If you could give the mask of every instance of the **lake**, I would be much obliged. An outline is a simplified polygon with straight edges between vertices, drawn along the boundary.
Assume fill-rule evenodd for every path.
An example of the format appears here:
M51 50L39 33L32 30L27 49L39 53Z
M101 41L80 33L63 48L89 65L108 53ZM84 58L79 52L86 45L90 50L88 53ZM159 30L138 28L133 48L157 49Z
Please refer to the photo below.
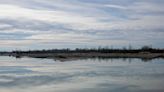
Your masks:
M13 57L9 57L1 56L0 59L0 92L164 92L164 59L156 59L149 61L143 61L139 59L89 59L73 60L69 61L61 62L57 60L49 59L26 58L17 59Z

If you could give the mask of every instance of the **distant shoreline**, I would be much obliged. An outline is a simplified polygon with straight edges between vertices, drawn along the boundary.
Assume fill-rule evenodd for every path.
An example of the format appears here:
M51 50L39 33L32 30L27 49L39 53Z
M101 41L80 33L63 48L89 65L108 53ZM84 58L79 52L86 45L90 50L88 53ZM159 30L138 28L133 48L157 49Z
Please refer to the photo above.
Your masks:
M149 59L160 58L164 58L164 53L59 53L55 54L49 53L50 54L46 53L44 54L28 54L20 55L20 54L14 57L22 57L26 56L26 57L41 58L53 58L61 60L68 60L73 59L88 58L134 58Z
M44 50L28 51L20 51L4 52L0 52L0 55L3 56L13 56L17 58L25 57L40 58L47 58L63 60L75 59L86 58L135 58L146 59L163 58L164 60L164 50L162 49L158 49L146 48L130 50L114 49L107 49L101 48L103 49L78 49L74 50L64 49L60 50L56 49L52 50Z

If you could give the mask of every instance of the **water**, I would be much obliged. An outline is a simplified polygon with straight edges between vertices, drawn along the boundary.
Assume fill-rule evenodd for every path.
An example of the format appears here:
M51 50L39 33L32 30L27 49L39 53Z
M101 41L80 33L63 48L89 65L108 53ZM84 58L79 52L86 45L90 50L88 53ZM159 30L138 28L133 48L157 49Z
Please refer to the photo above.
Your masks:
M164 60L160 59L156 59L148 62L144 62L138 59L101 59L103 60L97 59L91 59L75 60L64 62L56 61L49 59L44 59L26 58L16 59L12 57L0 57L0 92L164 92Z

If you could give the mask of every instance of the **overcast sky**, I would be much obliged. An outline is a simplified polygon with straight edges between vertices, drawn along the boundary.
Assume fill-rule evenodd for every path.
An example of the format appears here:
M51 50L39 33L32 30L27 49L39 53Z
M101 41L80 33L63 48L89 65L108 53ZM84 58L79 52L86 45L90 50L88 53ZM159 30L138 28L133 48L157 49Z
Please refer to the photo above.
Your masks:
M130 44L135 47L139 47L145 45L152 45L153 47L164 48L164 0L0 0L0 46L1 50L24 49L30 49L67 48L84 47L113 46L120 47L127 46Z

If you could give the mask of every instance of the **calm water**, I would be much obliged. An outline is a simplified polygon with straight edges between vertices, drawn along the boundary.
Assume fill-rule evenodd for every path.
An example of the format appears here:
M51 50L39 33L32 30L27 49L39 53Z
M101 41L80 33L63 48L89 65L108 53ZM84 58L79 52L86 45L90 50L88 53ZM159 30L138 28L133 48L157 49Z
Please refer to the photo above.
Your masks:
M66 62L55 61L50 59L43 59L25 58L17 59L10 57L0 57L0 92L164 92L164 60L160 59L156 59L149 62L142 62L141 60L137 59L128 60L118 59L106 60L108 59L101 60L97 59L75 60L70 61Z

